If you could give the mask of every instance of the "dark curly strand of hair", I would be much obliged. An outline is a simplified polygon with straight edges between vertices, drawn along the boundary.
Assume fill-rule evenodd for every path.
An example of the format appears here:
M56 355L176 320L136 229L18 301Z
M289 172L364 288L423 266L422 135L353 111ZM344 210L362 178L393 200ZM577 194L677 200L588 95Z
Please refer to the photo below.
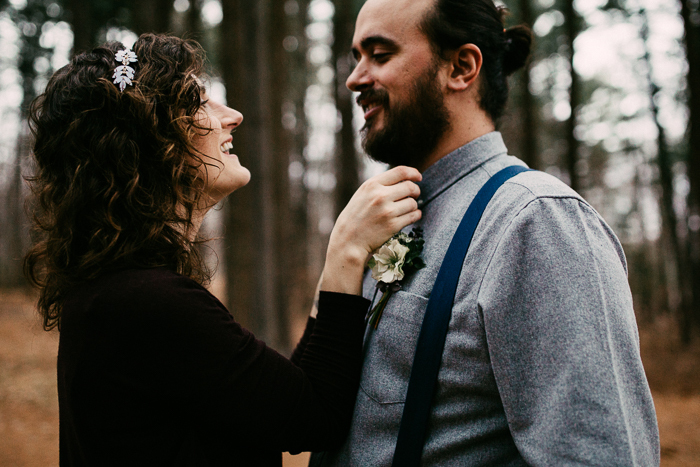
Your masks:
M128 267L168 267L201 282L208 278L197 250L188 236L193 214L201 197L202 181L198 168L205 162L192 145L193 132L200 130L195 115L200 107L201 83L198 79L203 73L204 52L196 42L168 36L143 34L132 47L137 56L134 84L121 92L111 79L116 66L115 53L125 48L121 43L112 42L79 55L52 76L44 93L33 102L30 112L30 125L35 138L34 153L36 172L29 180L36 198L34 217L38 240L25 257L25 274L41 291L38 306L46 331L60 325L62 305L70 289L109 270Z
M529 56L532 38L531 30L527 26L521 25L504 30L504 20L508 10L503 7L496 7L492 0L436 0L435 5L423 21L422 28L430 40L435 53L442 58L446 53L469 43L476 45L481 50L483 58L480 91L480 105L495 123L503 115L508 96L507 77L525 65Z

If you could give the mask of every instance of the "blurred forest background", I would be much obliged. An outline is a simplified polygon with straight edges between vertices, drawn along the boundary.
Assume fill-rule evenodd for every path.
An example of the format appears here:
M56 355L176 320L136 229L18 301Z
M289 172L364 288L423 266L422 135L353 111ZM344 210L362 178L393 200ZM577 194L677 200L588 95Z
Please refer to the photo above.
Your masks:
M21 258L31 237L24 206L28 193L23 177L31 172L31 141L26 122L27 105L41 92L51 74L77 53L108 40L119 40L129 47L142 32L166 32L198 40L209 54L210 94L242 112L246 120L233 139L234 151L252 172L252 182L210 213L205 224L206 234L215 239L205 251L216 272L210 288L229 306L237 320L282 353L290 353L308 313L334 219L362 180L384 168L365 159L356 136L363 119L344 83L354 64L349 51L356 15L364 0L0 0L0 300L16 304L17 290L26 289ZM509 109L500 126L511 153L568 183L592 203L618 234L626 251L646 366L659 411L658 393L678 394L696 405L679 405L670 425L695 409L694 428L700 433L700 205L700 0L508 0L508 26L525 23L534 27L534 52L527 69L512 76ZM681 449L666 439L664 459L681 458ZM0 364L0 404L3 399L2 380L12 372ZM698 461L673 465L700 465L700 449L689 455Z

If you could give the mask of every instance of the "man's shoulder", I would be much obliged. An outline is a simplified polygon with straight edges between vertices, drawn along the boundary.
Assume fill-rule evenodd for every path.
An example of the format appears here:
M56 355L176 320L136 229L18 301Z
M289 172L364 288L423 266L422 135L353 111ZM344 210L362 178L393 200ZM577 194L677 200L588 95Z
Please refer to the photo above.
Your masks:
M523 240L527 237L531 241L533 236L538 235L551 241L558 235L561 242L584 242L586 236L593 235L600 238L606 238L621 259L624 255L618 239L612 229L598 212L580 195L556 177L540 171L528 171L519 174L508 180L497 192L488 205L481 220L476 237L484 236L490 242L499 242L502 238L515 236Z
M501 193L507 195L515 196L528 201L544 198L570 198L577 199L585 203L585 200L575 191L559 179L545 172L534 170L521 173L510 179L505 183Z
M524 211L535 212L543 208L558 210L562 209L567 210L573 209L595 217L602 222L602 219L595 209L579 194L559 179L545 172L533 170L521 173L508 180L496 193L487 208L486 216L496 216L502 219L511 218L523 213Z
M554 176L538 171L528 171L511 178L494 197L488 207L481 222L482 235L491 241L497 239L499 243L530 245L539 241L551 249L556 247L567 248L594 244L615 255L626 270L626 261L621 244L613 230L599 213L579 194Z

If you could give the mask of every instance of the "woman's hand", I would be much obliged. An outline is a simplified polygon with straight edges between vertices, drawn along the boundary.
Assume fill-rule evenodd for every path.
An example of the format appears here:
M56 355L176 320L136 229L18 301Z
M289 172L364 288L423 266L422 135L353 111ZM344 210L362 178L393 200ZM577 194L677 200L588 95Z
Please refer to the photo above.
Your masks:
M395 233L420 219L422 212L418 210L416 198L421 194L416 182L422 179L420 172L413 168L399 166L369 179L359 188L338 218L330 237L321 289L327 291L361 294L362 277L365 265L370 255Z

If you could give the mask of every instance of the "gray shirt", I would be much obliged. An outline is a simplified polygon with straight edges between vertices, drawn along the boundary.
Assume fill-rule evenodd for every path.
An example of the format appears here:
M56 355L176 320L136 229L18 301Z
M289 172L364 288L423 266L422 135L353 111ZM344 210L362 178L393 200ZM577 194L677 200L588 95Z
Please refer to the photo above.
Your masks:
M509 180L492 198L476 231L462 269L442 359L422 461L424 466L563 465L659 465L659 438L653 403L640 358L638 336L623 249L611 229L586 201L560 181L542 172L525 172ZM428 266L409 277L389 301L377 329L366 331L364 366L351 429L345 444L337 451L313 455L311 465L334 466L389 466L393 455L418 335L430 293L449 243L470 202L488 178L506 166L524 163L508 154L499 132L493 132L473 141L438 161L423 174L420 201L425 242L423 257ZM367 275L363 295L373 298L376 282Z

